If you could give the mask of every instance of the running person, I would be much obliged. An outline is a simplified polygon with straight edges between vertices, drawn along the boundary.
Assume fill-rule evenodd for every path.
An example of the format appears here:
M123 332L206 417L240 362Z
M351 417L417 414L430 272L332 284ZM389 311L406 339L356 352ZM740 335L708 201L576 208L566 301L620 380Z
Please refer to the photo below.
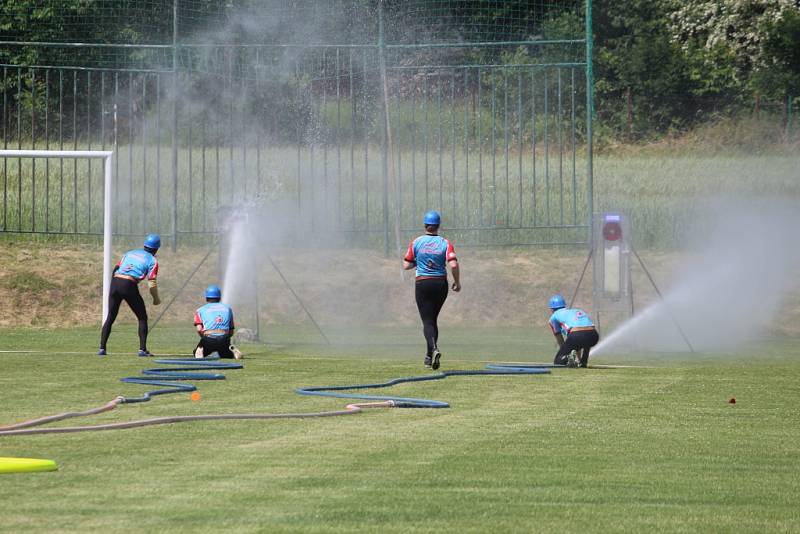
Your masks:
M233 312L230 306L221 302L221 291L218 286L212 284L204 291L207 304L196 310L194 317L194 322L200 341L195 349L195 358L201 358L206 357L216 352L222 358L230 358L241 359L242 355L238 349L231 344L231 338L235 330Z
M139 356L151 356L146 346L148 330L148 317L144 302L138 288L138 283L144 279L148 280L149 289L154 305L159 305L160 301L157 285L158 263L155 256L160 247L161 241L158 234L150 234L145 238L142 249L131 250L124 255L114 268L110 288L108 306L108 314L102 328L100 344L98 355L106 356L106 345L122 301L126 301L138 319Z
M420 316L423 324L423 332L427 346L424 365L435 370L440 367L441 354L438 348L438 315L448 295L448 285L446 265L450 265L454 281L452 285L453 291L459 292L461 288L459 274L459 266L453 246L448 240L438 235L441 218L437 211L429 211L424 217L425 234L414 239L409 246L403 264L405 270L416 268L415 297Z
M554 359L554 365L565 365L569 367L587 367L590 349L598 343L599 335L591 319L584 310L577 308L567 308L563 296L555 295L549 301L548 305L552 313L549 320L549 324L559 345L559 349Z

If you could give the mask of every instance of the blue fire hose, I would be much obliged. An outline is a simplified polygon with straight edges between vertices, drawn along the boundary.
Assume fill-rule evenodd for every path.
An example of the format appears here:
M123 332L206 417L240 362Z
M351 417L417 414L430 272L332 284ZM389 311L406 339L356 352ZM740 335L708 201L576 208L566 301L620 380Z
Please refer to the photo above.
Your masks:
M209 370L242 369L243 365L239 363L219 361L219 357L212 356L202 359L188 358L156 359L153 363L171 365L184 365L180 367L167 369L160 368L144 369L141 374L153 376L127 377L119 380L123 382L129 383L159 386L163 388L146 392L140 397L119 397L121 403L136 403L149 401L153 396L167 394L183 392L191 392L196 390L197 386L162 380L166 379L183 381L194 380L225 380L225 375L221 373L195 372Z
M385 382L353 385L309 387L297 388L296 393L303 395L311 395L393 402L395 407L408 408L446 408L451 405L442 401L403 397L370 395L350 393L338 393L342 391L384 388L404 383L430 381L443 379L449 376L492 375L548 374L552 365L512 365L488 364L486 370L461 370L445 371L438 374L399 378L393 379Z
M169 369L154 368L142 371L145 376L121 378L121 382L157 386L161 388L146 392L140 397L129 398L120 396L102 406L79 412L70 412L42 417L6 426L0 426L0 436L77 432L133 428L190 421L209 420L309 418L356 414L367 408L447 408L450 404L440 401L402 397L368 395L342 392L351 390L384 388L403 383L418 382L443 379L449 376L542 374L549 373L551 365L516 365L488 364L484 370L463 370L445 371L439 374L392 379L386 382L354 385L310 387L295 389L298 394L370 400L379 402L349 404L345 409L321 412L268 414L221 414L160 417L142 420L86 426L52 428L30 428L57 421L108 412L125 403L137 403L149 401L153 396L184 392L192 392L197 389L194 385L175 382L189 380L224 380L226 375L215 372L198 372L208 370L241 369L244 365L234 362L222 362L213 357L204 359L183 358L173 359L157 359L154 363L183 366Z

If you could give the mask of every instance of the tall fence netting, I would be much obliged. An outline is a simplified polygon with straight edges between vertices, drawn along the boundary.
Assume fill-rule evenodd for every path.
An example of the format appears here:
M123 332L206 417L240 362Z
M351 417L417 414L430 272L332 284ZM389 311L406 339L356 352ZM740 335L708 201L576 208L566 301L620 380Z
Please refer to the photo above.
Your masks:
M114 148L118 229L119 233L145 233L141 218L126 215L133 208L149 213L148 224L167 234L205 234L217 230L220 209L243 202L290 201L302 216L302 226L312 231L333 230L349 238L388 243L390 231L406 234L416 230L420 213L435 208L449 211L451 228L466 242L536 243L585 241L589 209L586 156L586 76L584 3L572 1L500 0L295 0L188 0L88 1L35 0L14 5L0 14L0 78L3 148ZM67 189L65 215L96 205L98 174L80 173ZM20 199L5 217L3 231L51 232L64 217L54 211L45 223L14 219ZM68 178L38 165L31 182L59 184ZM78 233L98 233L100 217L88 217Z

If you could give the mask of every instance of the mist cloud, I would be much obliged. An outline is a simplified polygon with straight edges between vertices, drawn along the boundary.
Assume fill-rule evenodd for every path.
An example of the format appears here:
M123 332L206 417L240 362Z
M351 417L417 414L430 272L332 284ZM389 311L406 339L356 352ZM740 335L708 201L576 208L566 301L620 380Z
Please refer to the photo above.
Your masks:
M713 203L697 223L685 266L667 288L661 287L664 301L658 301L622 325L604 339L593 352L594 355L626 351L683 352L690 350L680 330L696 351L734 351L766 333L774 321L780 321L779 312L780 303L792 287L793 277L800 267L800 208L778 199L753 200L726 200Z

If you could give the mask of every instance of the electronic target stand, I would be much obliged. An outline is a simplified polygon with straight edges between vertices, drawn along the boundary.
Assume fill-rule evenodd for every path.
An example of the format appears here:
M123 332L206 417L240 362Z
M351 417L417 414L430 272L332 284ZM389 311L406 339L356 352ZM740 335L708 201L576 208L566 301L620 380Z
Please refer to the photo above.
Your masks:
M631 279L631 257L632 249L630 241L631 234L628 220L622 213L604 213L595 215L594 219L592 251L593 265L593 309L599 323L601 313L610 313L627 319L633 315L633 295Z

